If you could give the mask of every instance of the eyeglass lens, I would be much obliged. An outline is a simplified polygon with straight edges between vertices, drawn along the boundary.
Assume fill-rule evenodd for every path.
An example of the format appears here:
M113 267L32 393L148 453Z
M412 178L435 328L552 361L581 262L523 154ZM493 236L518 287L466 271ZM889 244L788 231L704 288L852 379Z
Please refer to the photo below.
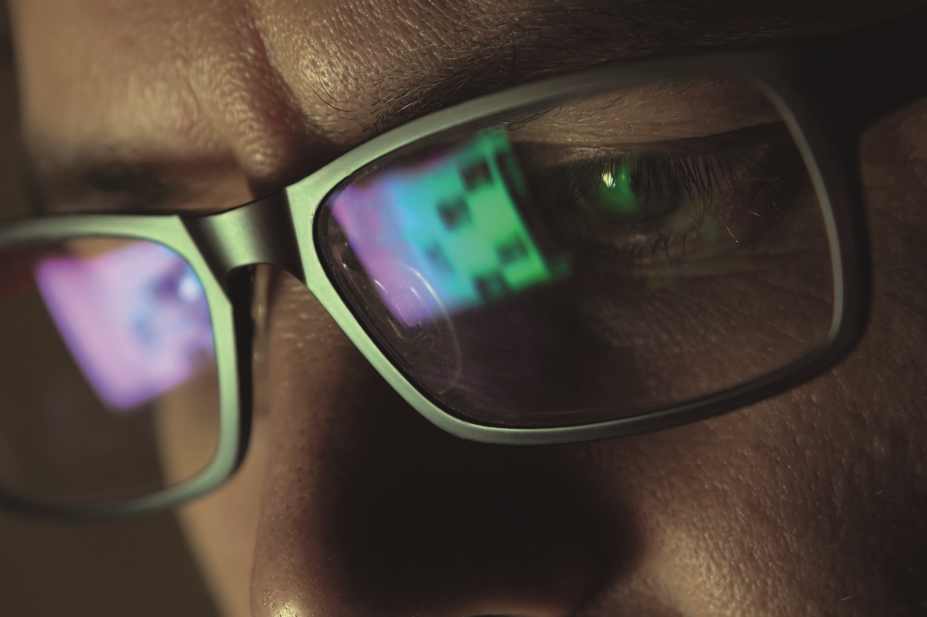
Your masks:
M0 251L0 365L5 367L0 376L0 485L20 497L49 504L72 505L139 496L155 492L198 473L211 461L218 435L218 386L212 330L207 302L200 281L182 257L160 244L119 238L80 238L62 242L36 243Z
M458 415L489 424L513 426L560 426L631 416L705 396L764 375L805 354L826 337L834 312L833 268L823 216L800 152L776 108L750 84L710 78L648 83L519 111L500 121L448 135L437 144L408 148L369 167L339 187L325 202L317 231L321 255L347 302L386 353L430 398Z

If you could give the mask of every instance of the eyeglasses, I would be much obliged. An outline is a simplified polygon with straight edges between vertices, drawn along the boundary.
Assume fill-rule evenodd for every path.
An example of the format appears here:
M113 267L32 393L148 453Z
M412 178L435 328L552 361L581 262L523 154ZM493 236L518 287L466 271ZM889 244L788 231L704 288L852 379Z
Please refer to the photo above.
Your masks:
M244 456L250 431L253 265L270 264L300 278L379 373L408 403L440 428L466 439L499 444L552 444L630 435L707 418L769 397L816 376L842 358L861 336L869 312L869 264L857 158L860 135L875 119L927 93L927 74L905 68L926 51L922 35L927 11L863 31L766 49L627 63L520 86L433 114L376 137L288 188L243 206L212 215L61 215L15 221L0 227L0 491L0 503L32 514L83 517L119 516L167 508L210 491L232 476Z

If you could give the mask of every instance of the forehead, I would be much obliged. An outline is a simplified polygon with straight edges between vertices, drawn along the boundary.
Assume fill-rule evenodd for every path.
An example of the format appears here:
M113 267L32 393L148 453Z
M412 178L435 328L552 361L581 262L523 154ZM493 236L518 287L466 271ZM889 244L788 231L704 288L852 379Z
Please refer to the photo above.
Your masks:
M299 154L323 161L396 123L508 85L621 58L674 54L707 47L755 44L771 38L806 35L847 28L923 4L909 0L889 0L880 4L819 0L771 3L757 0L701 0L664 2L652 0L576 0L566 3L547 0L134 0L13 0L22 87L25 132L40 175L92 158L138 159L206 174L211 169L238 164L251 177L272 177L299 140L313 143L312 152Z

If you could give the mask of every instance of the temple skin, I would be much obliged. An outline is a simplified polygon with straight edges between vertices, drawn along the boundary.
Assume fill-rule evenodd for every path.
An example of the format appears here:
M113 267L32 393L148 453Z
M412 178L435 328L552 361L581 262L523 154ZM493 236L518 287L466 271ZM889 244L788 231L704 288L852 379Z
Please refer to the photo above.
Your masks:
M637 437L555 447L512 448L469 443L441 433L404 404L368 365L305 288L286 274L263 267L258 271L256 372L259 407L251 448L243 469L223 488L178 513L221 611L228 617L390 616L647 617L913 615L927 607L927 477L927 420L924 416L927 354L927 243L927 103L919 103L884 120L867 132L861 155L875 266L874 312L862 344L837 369L783 395L722 417ZM906 11L921 2L793 2L770 9L767 2L626 2L533 6L531 0L369 0L13 0L26 141L43 191L52 207L67 210L112 207L217 209L236 205L301 178L381 129L504 84L577 69L603 59L679 53L708 45L748 45L771 38L847 29ZM124 185L93 183L93 169L121 170Z

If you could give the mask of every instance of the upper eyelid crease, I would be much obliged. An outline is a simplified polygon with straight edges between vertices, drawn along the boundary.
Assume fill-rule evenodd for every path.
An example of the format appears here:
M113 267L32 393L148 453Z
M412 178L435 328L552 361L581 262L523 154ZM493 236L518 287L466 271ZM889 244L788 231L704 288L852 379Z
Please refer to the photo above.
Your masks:
M551 166L575 164L598 160L604 157L626 156L644 153L686 156L695 156L715 153L726 150L752 149L761 146L793 143L793 139L783 121L766 123L709 136L650 142L637 142L629 144L615 143L604 143L598 146L575 146L568 144L561 145L553 143L514 142L516 149L520 149L533 162Z

